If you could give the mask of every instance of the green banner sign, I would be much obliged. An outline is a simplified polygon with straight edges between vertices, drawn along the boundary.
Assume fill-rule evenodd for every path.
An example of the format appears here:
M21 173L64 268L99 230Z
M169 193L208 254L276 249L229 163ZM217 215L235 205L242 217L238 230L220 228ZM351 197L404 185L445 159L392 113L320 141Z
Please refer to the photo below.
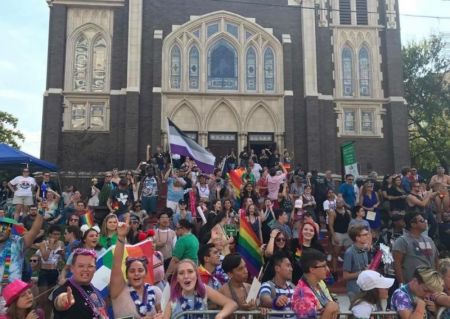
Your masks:
M355 177L359 175L358 168L358 166L356 156L355 146L354 142L350 142L342 145L341 148L343 163L345 174L351 174L355 176Z

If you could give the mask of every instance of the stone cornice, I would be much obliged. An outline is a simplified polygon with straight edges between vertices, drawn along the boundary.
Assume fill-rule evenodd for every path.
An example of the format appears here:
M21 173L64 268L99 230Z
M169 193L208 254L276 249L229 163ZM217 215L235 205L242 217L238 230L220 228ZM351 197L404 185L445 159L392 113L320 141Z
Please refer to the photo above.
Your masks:
M70 6L93 6L100 7L98 6L105 7L120 7L124 6L125 0L46 0L49 6L53 6L55 4L60 4Z

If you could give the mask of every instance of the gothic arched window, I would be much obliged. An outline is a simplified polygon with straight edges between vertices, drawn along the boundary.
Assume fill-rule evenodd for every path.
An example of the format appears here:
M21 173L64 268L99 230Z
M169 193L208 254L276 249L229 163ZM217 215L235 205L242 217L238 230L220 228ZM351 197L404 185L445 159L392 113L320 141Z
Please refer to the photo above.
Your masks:
M181 52L179 47L178 46L174 46L171 51L171 88L180 88L181 82Z
M247 52L246 61L246 78L247 90L256 90L257 67L256 64L256 53L253 47L250 47Z
M108 88L108 59L109 54L107 41L103 35L99 30L92 28L87 28L89 29L80 32L74 37L73 48L73 65L72 69L70 89L76 92L105 92Z
M88 75L89 53L89 42L82 32L78 37L75 42L75 51L73 73L73 85L72 87L74 91L86 92L88 87Z
M273 91L274 89L275 68L274 55L273 51L270 47L265 50L264 57L264 78L265 90L268 91Z
M190 49L189 54L189 88L194 89L198 89L199 87L199 52L198 47L194 46Z
M344 47L343 51L342 52L342 69L343 91L343 96L353 96L353 55L352 50L348 47Z
M210 49L208 53L208 89L231 90L238 90L238 61L237 52L233 45L231 45L226 39L219 39Z
M370 87L370 66L369 53L368 49L365 46L360 49L359 54L359 87L360 95L363 96L370 96L371 92Z
M100 92L104 91L105 87L105 83L107 55L107 47L105 39L102 37L98 37L95 41L93 47L93 66L91 88L92 92Z

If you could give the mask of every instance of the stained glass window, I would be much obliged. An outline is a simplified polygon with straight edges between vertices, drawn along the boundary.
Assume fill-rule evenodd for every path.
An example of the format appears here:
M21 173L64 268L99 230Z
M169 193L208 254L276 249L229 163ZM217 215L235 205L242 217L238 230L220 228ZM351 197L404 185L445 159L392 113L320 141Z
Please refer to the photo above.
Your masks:
M238 59L236 50L226 39L219 39L210 49L208 53L208 89L214 89L237 90L238 86Z
M373 112L371 111L362 111L361 114L361 126L362 132L367 133L371 133L374 131L373 118Z
M197 47L193 46L190 51L189 54L189 87L193 89L198 89L199 87L199 51Z
M370 70L369 53L367 48L363 46L360 50L359 55L359 77L360 95L363 96L370 96L371 92L370 87Z
M73 90L83 92L87 91L88 69L88 60L89 62L88 51L89 41L82 33L75 42L75 51L73 73Z
M72 129L86 129L86 104L82 103L77 103L79 104L72 104L71 113L71 125Z
M264 56L264 78L265 90L268 91L273 91L274 89L275 67L273 50L271 48L267 48L265 51Z
M107 58L106 42L103 37L99 37L94 43L93 52L93 70L92 77L91 88L93 92L100 92L104 91L105 87L106 66Z
M227 32L234 36L236 38L238 38L239 37L238 26L234 24L227 23L226 26Z
M250 47L247 52L246 63L247 75L246 73L247 79L247 90L256 90L257 67L256 64L256 55L255 51L253 47Z
M180 50L178 46L174 46L171 51L171 82L170 84L171 88L180 88L181 82L181 54Z
M90 129L100 129L104 128L105 124L104 104L102 103L97 103L95 104L91 104L90 107Z
M344 113L344 131L348 133L356 133L356 114L354 110L345 110Z
M342 52L342 67L343 89L343 95L346 96L353 96L353 57L352 50L348 47L344 47L343 51Z
M215 24L211 24L207 26L207 36L208 38L215 34L219 32L219 27L218 23L213 23Z

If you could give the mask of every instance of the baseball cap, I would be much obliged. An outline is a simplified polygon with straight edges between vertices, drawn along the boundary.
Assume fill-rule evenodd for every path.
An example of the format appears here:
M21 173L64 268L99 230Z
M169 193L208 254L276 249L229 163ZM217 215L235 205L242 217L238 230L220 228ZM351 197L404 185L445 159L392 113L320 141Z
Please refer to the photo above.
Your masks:
M391 278L387 278L383 276L379 273L375 271L371 270L363 270L359 275L357 280L357 284L363 291L367 291L371 290L375 288L382 288L386 289L391 287L393 284L395 279Z

